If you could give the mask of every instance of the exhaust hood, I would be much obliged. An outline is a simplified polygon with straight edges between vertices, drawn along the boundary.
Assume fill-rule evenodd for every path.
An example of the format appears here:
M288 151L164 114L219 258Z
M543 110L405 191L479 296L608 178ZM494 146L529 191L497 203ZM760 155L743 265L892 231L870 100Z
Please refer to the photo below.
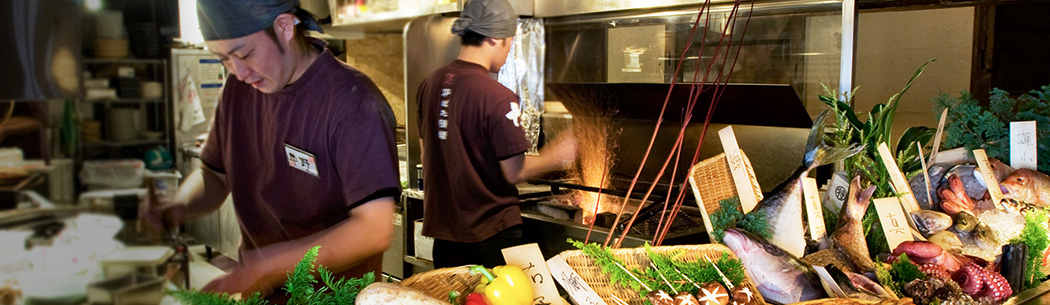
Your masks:
M81 5L79 0L9 0L0 3L0 11L7 15L0 19L0 47L0 67L4 68L0 76L0 100L37 100L75 98L80 97L80 67L81 53L80 14Z

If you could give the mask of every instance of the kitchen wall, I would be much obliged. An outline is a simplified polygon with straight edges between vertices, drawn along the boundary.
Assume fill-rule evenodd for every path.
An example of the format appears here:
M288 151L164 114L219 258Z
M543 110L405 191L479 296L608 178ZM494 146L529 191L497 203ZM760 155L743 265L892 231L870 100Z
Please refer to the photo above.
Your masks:
M403 39L400 33L388 33L386 34L366 34L363 39L346 40L346 51L347 63L363 72L373 80L387 99L395 113L398 127L405 127L406 105L404 98L404 72Z
M860 88L856 91L855 110L867 112L877 103L886 103L891 96L901 90L916 70L929 59L938 58L936 62L931 63L902 98L896 115L893 134L895 139L908 127L914 125L936 127L937 122L931 99L943 92L956 96L962 90L969 90L971 73L974 18L974 7L952 8L909 11L864 12L859 15L855 86Z

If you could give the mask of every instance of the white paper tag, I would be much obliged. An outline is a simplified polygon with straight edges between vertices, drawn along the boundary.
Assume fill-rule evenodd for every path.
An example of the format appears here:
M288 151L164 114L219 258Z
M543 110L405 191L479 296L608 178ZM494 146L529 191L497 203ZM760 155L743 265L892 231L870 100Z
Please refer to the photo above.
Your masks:
M306 151L286 143L284 144L287 157L288 164L292 167L318 177L319 175L316 165L316 160L314 155Z
M546 262L555 280L567 291L571 298L576 304L585 305L607 305L607 303L594 291L592 287L583 280L576 271L569 266L560 255L556 255Z
M1037 126L1035 121L1022 121L1020 122L1010 122L1010 129L1011 134L1010 139L1011 167L1016 169L1021 168L1025 168L1033 170L1037 170Z
M737 142L731 126L728 126L719 131L719 135L732 175L734 182L741 204L742 209L745 214L751 211L758 204L758 199L755 194L754 186L751 181L751 176L745 163Z
M826 229L824 222L822 209L819 198L819 194L817 188L816 179L807 177L803 177L802 183L808 222L811 238L818 243L820 249L825 249L828 247Z
M975 149L973 153L978 164L981 173L983 177L983 180L993 203L998 206L1003 196L997 179L986 154L985 150L981 149Z
M553 304L557 304L560 300L560 296L555 285L539 247L537 243L531 243L508 248L501 249L507 265L519 266L532 281L532 285L535 295L532 304L538 305Z
M824 287L829 296L835 295L839 298L845 298L849 297L845 293L826 269L822 266L811 265L817 274L821 281L822 286Z
M933 146L929 158L929 163L934 164L935 158L939 151L941 141L948 111L946 107L941 113L937 129L934 138Z
M835 212L839 211L848 197L848 191L850 182L846 176L845 172L838 172L832 177L827 189L825 196L824 204L830 211Z
M873 204L875 204L879 217L880 222L890 249L893 250L901 243L905 241L910 241L914 240L904 212L898 199L893 197L886 198L877 198L873 200Z
M891 183L900 199L900 204L902 204L908 212L919 210L918 204L907 180L896 163L894 156L890 151L885 142L879 144L877 149L881 159L889 174L891 179Z

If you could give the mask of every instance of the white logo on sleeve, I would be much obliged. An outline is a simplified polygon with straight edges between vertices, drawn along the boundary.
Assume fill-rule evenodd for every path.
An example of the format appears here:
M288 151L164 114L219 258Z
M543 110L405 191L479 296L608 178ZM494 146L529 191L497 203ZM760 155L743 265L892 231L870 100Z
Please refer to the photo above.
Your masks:
M520 127L518 120L521 114L520 108L518 103L512 102L510 102L510 105L511 109L505 116L507 119L512 121L516 127Z

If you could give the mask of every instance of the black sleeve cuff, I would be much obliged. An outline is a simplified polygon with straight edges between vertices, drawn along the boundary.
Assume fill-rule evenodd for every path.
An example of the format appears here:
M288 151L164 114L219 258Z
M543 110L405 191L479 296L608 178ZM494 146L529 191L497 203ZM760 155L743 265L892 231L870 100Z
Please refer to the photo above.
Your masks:
M387 188L382 188L358 201L348 205L347 209L351 210L365 203L379 198L388 197L398 198L400 196L401 190L399 187L389 187Z

